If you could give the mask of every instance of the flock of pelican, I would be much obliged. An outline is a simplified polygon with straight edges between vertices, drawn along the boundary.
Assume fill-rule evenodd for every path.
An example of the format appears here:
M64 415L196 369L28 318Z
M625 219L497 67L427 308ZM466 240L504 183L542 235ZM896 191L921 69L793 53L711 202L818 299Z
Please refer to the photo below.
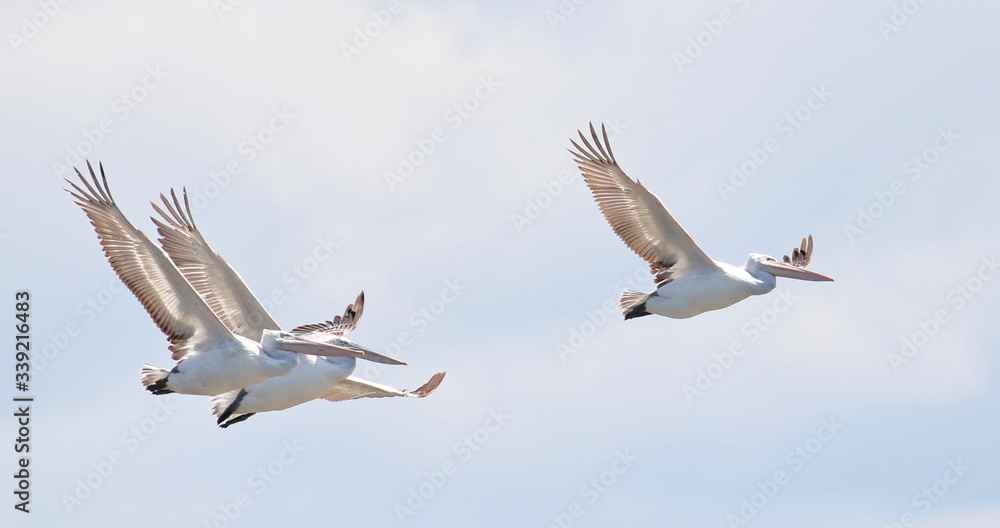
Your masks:
M334 320L282 331L232 267L206 243L194 223L186 193L182 204L173 191L172 200L161 194L164 209L152 204L163 220L155 219L162 249L129 222L113 200L102 164L99 178L88 162L90 180L77 170L80 183L70 181L70 193L92 222L109 263L128 289L135 295L169 341L173 360L178 362L169 370L147 364L141 371L141 383L153 394L177 393L212 396L212 404L219 426L226 427L260 412L285 409L318 398L334 401L374 397L425 397L435 390L445 375L437 373L425 384L412 392L372 383L352 376L358 358L393 365L405 363L355 343L344 336L357 326L363 310L363 294Z
M393 365L407 364L347 339L346 335L357 327L364 309L364 292L333 320L282 330L230 265L208 245L194 223L186 188L179 199L174 190L151 204L161 218L152 217L159 235L159 247L125 218L112 197L102 164L98 175L88 161L89 178L78 170L79 182L69 181L69 192L91 221L108 261L120 279L137 298L167 338L175 365L170 370L146 364L140 374L141 383L153 394L177 393L208 396L219 426L225 428L260 412L281 410L316 399L340 401L362 398L405 397L423 398L436 390L446 373L440 372L414 391L396 389L352 376L358 359ZM657 290L647 294L626 289L619 303L626 320L652 314L681 319L724 308L750 296L768 293L775 288L777 276L812 281L833 281L827 276L805 269L812 256L813 242L811 235L781 261L769 256L752 253L743 268L712 260L682 228L653 193L625 174L615 159L604 126L600 137L591 123L589 141L582 131L570 150L604 217L625 245L649 263Z

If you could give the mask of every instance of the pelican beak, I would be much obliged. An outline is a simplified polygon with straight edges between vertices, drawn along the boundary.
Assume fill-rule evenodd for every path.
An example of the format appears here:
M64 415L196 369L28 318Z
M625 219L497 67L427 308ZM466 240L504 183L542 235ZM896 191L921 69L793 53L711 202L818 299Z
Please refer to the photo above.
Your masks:
M775 276L810 281L834 281L834 279L828 276L808 270L804 268L789 265L782 262L761 263L762 268Z
M350 342L342 345L361 352L363 353L362 359L378 363L390 365L407 365L407 362L402 361L380 353L356 343Z
M282 339L277 348L288 351L304 354L320 356L333 356L363 358L365 355L365 351L357 348L328 344L304 339L294 338Z

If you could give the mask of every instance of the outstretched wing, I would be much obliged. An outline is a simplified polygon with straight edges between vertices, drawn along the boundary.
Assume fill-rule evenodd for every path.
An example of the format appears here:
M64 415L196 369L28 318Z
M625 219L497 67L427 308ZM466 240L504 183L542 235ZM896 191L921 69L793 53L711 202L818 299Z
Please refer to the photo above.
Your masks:
M784 255L783 260L786 264L798 267L804 267L808 265L811 259L813 248L813 239L810 233L807 238L803 238L799 247L793 249L791 257Z
M304 338L315 339L321 339L325 336L333 335L336 336L342 336L354 330L357 326L363 313L364 303L364 292L362 291L353 303L348 306L342 316L336 316L331 320L321 323L302 325L292 329L291 333Z
M169 199L164 194L160 195L165 210L152 201L152 206L163 219L152 218L160 235L160 244L183 275L223 323L234 333L259 342L264 329L280 330L279 326L250 290L237 272L216 252L207 243L197 228L194 222L187 193L184 188L182 205L175 192L171 190Z
M694 241L670 214L659 199L639 182L627 176L617 163L612 152L605 127L602 125L603 143L591 123L590 128L593 145L581 131L579 135L583 146L571 140L576 150L570 150L601 211L616 234L636 253L650 264L658 286L666 283L679 276L702 269L718 267Z
M445 377L446 372L440 372L433 375L428 382L413 391L394 389L396 388L378 384L350 376L339 383L321 398L332 402L364 398L405 397L423 398L434 392Z
M78 170L79 184L66 179L72 188L67 190L86 214L94 227L108 261L120 279L137 298L169 341L173 359L183 359L200 343L216 340L236 340L159 247L127 220L114 201L109 189L103 167L99 165L101 174L100 181L88 160L90 181Z

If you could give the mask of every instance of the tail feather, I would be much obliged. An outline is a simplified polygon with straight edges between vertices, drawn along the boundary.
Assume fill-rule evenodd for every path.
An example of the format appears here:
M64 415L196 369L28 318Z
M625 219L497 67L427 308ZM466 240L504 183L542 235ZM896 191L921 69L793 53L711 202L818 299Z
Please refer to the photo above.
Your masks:
M625 290L622 294L620 300L620 307L626 320L652 314L646 310L646 302L651 295L631 290Z
M172 372L165 369L148 364L144 365L140 372L140 379L144 387L153 394L159 395L173 393L174 391L166 388L169 376Z
M220 427L225 428L233 424L247 419L255 413L245 413L237 412L241 402L247 393L246 388L213 396L210 400L212 406L213 412L217 417L217 423Z

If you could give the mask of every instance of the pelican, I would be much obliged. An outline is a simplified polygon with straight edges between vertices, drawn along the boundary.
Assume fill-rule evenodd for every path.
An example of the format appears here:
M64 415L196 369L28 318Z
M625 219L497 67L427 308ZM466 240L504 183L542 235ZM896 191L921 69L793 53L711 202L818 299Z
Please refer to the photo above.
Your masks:
M147 364L141 371L141 382L153 394L179 393L203 395L215 395L255 384L271 377L287 374L296 368L300 353L351 358L363 357L363 350L311 341L277 329L264 331L256 341L233 332L218 318L162 250L126 219L114 201L108 186L103 166L99 164L101 176L100 181L88 160L90 181L77 169L81 185L67 179L71 189L66 189L89 218L96 231L104 252L116 274L137 298L170 342L169 349L177 363L170 371Z
M171 198L161 194L162 207L152 204L163 220L153 218L160 235L160 243L173 262L221 320L237 333L249 338L280 328L248 288L237 272L207 244L194 222L186 189L183 193L183 205L175 192L171 190ZM334 401L373 397L424 397L434 392L444 377L444 372L437 373L424 385L412 391L395 389L351 376L356 366L356 357L320 357L302 354L296 369L287 375L276 377L213 397L211 403L219 425L224 428L244 420L258 412L281 410L319 398ZM346 339L345 335L356 328L364 309L364 291L342 314L327 322L298 326L289 333L297 338L363 352L362 359L386 364L401 365L407 364Z
M656 195L647 190L640 182L627 176L618 164L612 152L605 128L602 124L603 144L591 122L590 127L593 146L582 131L578 131L583 147L571 138L575 150L570 150L602 213L614 231L628 247L650 264L657 289L649 294L626 289L620 297L620 307L626 320L652 314L681 319L729 306L752 295L766 294L776 287L776 277L813 281L834 281L830 277L804 269L811 259L813 244L811 235L781 261L766 255L751 253L746 264L740 267L713 260L704 252L670 214Z
M252 386L212 397L211 401L218 425L223 428L247 419L256 413L281 410L319 398L331 401L339 401L369 397L424 397L432 393L443 380L444 372L437 373L424 385L413 391L401 390L352 377L356 362L355 358L331 358L303 355L296 369L288 375L271 378ZM293 329L291 334L307 339L331 343L351 343L343 336L356 328L363 311L364 297L363 291L353 303L347 307L344 314L324 323L300 326Z

